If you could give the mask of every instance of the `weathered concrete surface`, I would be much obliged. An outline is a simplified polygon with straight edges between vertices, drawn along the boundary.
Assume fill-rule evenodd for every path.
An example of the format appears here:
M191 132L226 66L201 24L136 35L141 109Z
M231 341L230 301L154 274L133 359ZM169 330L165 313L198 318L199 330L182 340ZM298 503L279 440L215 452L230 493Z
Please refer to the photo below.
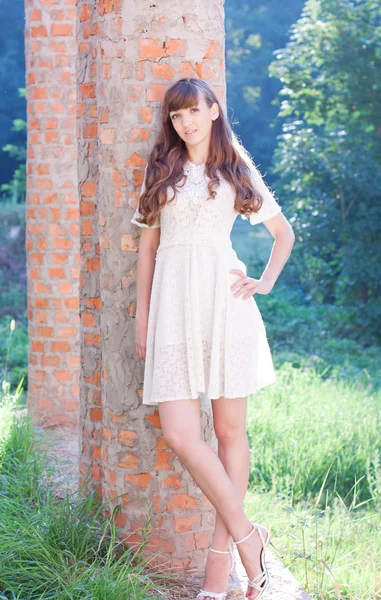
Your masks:
M165 91L171 83L184 76L200 77L209 80L225 105L224 25L223 2L166 0L162 2L100 0L90 3L84 0L78 3L78 53L77 64L79 117L78 122L78 175L81 206L81 307L82 323L81 350L81 475L91 472L90 487L97 487L104 500L122 496L122 511L117 520L123 535L134 532L129 538L130 543L137 543L150 508L152 513L150 553L163 548L172 567L181 571L203 565L205 550L211 542L215 510L196 485L178 458L165 443L160 424L158 410L141 404L144 362L137 357L135 348L136 270L139 230L129 223L137 203L147 157L159 130L161 104ZM215 444L211 412L202 414L202 426L205 438Z

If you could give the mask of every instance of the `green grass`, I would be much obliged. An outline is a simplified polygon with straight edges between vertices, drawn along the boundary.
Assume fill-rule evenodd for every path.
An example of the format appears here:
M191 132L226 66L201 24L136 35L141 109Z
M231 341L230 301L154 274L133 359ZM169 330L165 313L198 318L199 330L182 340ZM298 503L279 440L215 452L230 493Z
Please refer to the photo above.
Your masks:
M364 506L357 505L354 492L352 505L347 506L338 495L332 503L318 509L313 503L302 502L291 505L291 500L285 495L277 495L252 488L248 492L245 502L245 508L248 515L271 530L273 542L281 555L282 561L315 600L378 600L381 596L381 549L380 545L381 521L380 511L366 510Z
M328 600L334 599L367 600L381 598L381 438L381 393L356 381L341 378L338 374L327 379L314 369L294 368L291 363L286 362L277 370L278 382L251 396L248 405L248 433L251 456L250 487L246 500L247 513L255 515L255 520L270 525L274 535L273 541L283 554L283 561L314 598Z
M251 451L251 482L256 485L264 485L266 490L272 490L276 493L290 493L295 501L316 499L324 482L329 492L335 488L341 496L346 496L355 482L363 478L359 487L359 501L371 500L375 503L380 501L380 497L375 498L369 473L374 468L380 467L381 394L339 378L324 379L312 369L301 370L292 367L291 363L285 363L277 371L277 384L268 388L266 395L254 394L249 401L248 427ZM329 500L333 499L331 492Z
M49 473L46 461L46 454L27 415L14 410L14 405L9 396L3 395L0 413L0 599L86 600L157 600L166 596L156 583L171 579L168 575L151 570L147 575L147 565L142 558L142 552L148 540L143 531L143 540L138 548L126 548L117 537L114 518L117 511L112 509L110 517L104 517L106 505L100 503L94 494L83 495L80 490L60 501L55 498L52 486L44 483ZM149 529L150 514L146 524L146 533Z

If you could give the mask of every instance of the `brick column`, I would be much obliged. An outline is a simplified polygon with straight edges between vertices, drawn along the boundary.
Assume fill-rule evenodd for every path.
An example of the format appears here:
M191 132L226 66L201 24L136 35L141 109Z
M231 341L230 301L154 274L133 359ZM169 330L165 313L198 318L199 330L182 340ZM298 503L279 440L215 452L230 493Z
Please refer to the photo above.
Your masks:
M45 425L73 425L78 423L79 371L79 228L76 160L76 82L75 67L76 45L75 39L76 17L75 0L25 0L25 42L26 66L28 142L27 153L27 189L26 200L27 220L26 237L28 288L29 350L28 386L29 390L28 402L38 421Z
M71 407L76 415L72 394L66 409L53 384L56 378L68 378L57 386L59 392L75 391L79 379L80 411L81 482L87 474L87 488L97 489L103 499L122 506L116 521L123 536L135 531L128 539L132 543L138 542L150 508L153 512L147 553L165 550L159 561L182 571L202 567L214 524L214 510L171 449L165 445L157 409L141 405L144 365L135 353L136 269L139 230L130 223L139 195L146 160L159 127L161 101L168 86L181 77L192 76L209 80L225 106L224 24L222 0L212 5L202 0L186 5L182 2L149 4L144 0L77 0L75 21L74 7L62 0L32 0L27 2L28 111L43 112L44 118L38 118L35 133L31 117L29 122L28 237L32 353L30 361L30 405L39 404L40 415L64 423ZM211 413L202 413L202 425L205 438L216 449ZM45 129L52 126L54 110L65 111L54 131L54 145ZM53 61L56 52L71 65L60 71L61 61ZM80 361L74 353L80 343ZM76 134L74 119L75 109L78 116ZM38 19L36 33L32 20Z

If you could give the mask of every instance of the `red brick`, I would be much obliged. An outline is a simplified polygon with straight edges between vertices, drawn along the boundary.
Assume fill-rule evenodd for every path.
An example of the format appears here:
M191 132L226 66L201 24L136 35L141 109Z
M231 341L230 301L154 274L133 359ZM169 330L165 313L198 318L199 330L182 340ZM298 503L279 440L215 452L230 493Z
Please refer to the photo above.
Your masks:
M61 371L56 371L55 370L54 375L58 382L59 381L71 381L72 379L72 373L71 371L59 370Z
M164 98L165 93L168 87L161 84L153 84L147 87L147 101L152 102L162 102Z
M66 24L60 23L58 24L52 24L51 29L51 35L54 36L67 36L72 35L73 31L73 26L70 24Z
M138 474L126 474L125 477L125 481L131 483L135 486L140 488L141 489L146 489L152 478L152 476L148 473L142 473Z
M137 470L139 467L139 457L136 455L131 453L127 453L124 457L123 459L118 462L118 467L123 468L133 469Z
M156 452L155 455L157 463L153 466L155 470L173 470L172 466L169 462L169 460L173 458L174 455L173 452Z
M170 512L174 509L180 509L186 511L190 509L193 509L197 507L197 500L187 494L174 494L168 498L167 505L167 511Z
M83 216L93 216L95 211L95 206L93 202L89 201L83 201L83 199L80 203L80 215Z
M162 482L162 488L165 489L169 487L172 487L177 490L181 489L181 479L179 474L174 473L165 478Z
M86 197L96 196L95 195L97 190L97 183L93 181L87 181L82 184L82 195Z
M70 343L66 341L52 341L51 344L51 351L54 352L60 353L69 352L71 348Z
M92 408L90 411L90 420L93 421L101 421L103 417L103 410L100 408Z
M137 438L137 436L136 432L127 430L121 430L118 435L118 438L121 443L125 445L132 446L133 446Z
M151 123L152 121L152 107L150 106L148 107L143 107L139 109L140 115L144 122L145 121L147 123Z
M45 345L43 341L37 340L31 340L31 350L34 352L44 352L45 348Z
M42 25L38 26L40 27L32 27L31 29L31 33L32 37L45 37L47 36L47 32L46 28Z
M89 4L82 4L80 8L80 22L85 22L83 21L91 20L92 16L92 12L91 8Z
M161 38L147 38L139 40L139 58L157 58L165 56L165 52Z
M82 324L84 327L88 327L95 328L96 326L96 322L95 315L91 313L86 312L82 312Z
M201 513L196 513L189 516L174 516L174 532L182 532L191 531L193 525L200 527L201 525Z
M95 98L95 83L84 83L86 84L81 84L79 87L83 98L89 97L91 98Z
M154 77L169 80L173 79L175 75L175 71L169 64L165 63L158 63L152 62L152 72L154 76Z

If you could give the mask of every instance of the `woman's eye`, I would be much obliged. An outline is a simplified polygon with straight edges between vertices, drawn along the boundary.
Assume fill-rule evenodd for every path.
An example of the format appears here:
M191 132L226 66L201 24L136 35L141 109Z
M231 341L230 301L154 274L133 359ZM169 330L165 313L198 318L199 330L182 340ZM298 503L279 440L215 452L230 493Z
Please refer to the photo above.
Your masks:
M179 115L177 113L171 116L172 120ZM197 112L200 110L197 108L193 108L190 110L194 111L193 110Z

